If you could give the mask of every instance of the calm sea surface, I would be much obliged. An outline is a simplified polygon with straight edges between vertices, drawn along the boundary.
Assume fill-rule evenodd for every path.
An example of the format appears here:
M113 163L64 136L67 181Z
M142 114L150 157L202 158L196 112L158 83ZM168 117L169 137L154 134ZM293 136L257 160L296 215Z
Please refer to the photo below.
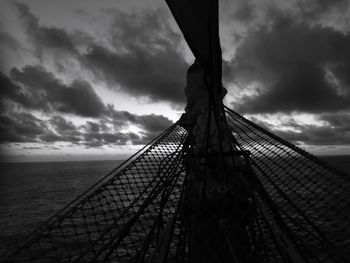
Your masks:
M119 165L122 161L86 161L84 162L48 162L26 163L0 163L0 168L1 172L0 179L0 256L13 246L46 219L109 172Z
M0 163L0 168L1 172L0 179L0 260L2 254L21 240L31 231L55 212L57 211L79 194L120 164L121 161L87 161L83 162L63 162L29 163ZM321 157L331 164L340 168L350 175L350 156L334 156L330 157Z

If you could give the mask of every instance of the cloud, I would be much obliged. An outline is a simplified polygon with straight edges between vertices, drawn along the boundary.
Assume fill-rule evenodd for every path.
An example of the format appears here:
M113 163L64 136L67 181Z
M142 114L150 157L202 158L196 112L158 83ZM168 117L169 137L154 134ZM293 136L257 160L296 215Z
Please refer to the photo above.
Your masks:
M331 114L327 113L323 114L319 117L321 121L322 120L325 121L329 124L329 126L337 129L338 131L348 133L350 134L350 114L345 112L337 112L339 113Z
M5 100L11 100L22 103L26 103L26 97L24 94L24 90L18 85L17 85L11 81L11 79L1 72L0 73L0 108L3 112L5 109Z
M296 24L287 18L281 18L270 30L264 29L247 38L237 51L234 68L236 80L246 85L254 83L260 83L260 89L257 96L245 96L236 108L241 112L260 113L287 112L298 111L315 113L350 109L350 80L348 72L350 72L350 34L341 33L330 28L310 27L304 24Z
M137 144L134 138L139 139L139 136L133 133L128 133L116 132L114 133L95 133L85 134L85 144L86 146L90 146L99 147L107 144L120 145L125 145L129 142L134 142L132 143Z
M58 61L71 60L72 54L84 71L88 71L109 87L133 96L146 98L153 102L166 101L179 105L184 103L185 72L188 66L184 59L183 53L179 52L182 39L181 35L174 33L170 25L169 18L165 14L163 9L151 10L143 10L137 13L127 13L116 10L100 11L110 24L103 32L99 32L98 38L104 35L103 41L85 32L76 30L73 34L61 28L47 27L39 24L39 19L33 15L25 4L15 3L21 19L25 27L26 31L40 58L44 52L52 53L56 51L56 65L60 71L62 67ZM71 62L65 64L72 66Z
M54 128L54 129L60 133L61 133L72 131L76 128L72 121L67 121L67 120L60 116L53 116L49 121Z
M341 146L350 145L350 132L342 132L338 129L333 127L329 127L323 126L322 127L311 125L307 125L300 132L288 131L272 131L277 135L285 139L294 143L298 144L302 142L306 145L315 145L322 146L333 145L337 145Z
M84 131L83 135L87 146L92 147L98 147L107 144L113 144L124 145L130 143L135 145L146 144L151 140L173 124L171 120L161 115L150 114L148 115L136 115L126 111L117 111L112 107L110 107L105 117L96 122L87 121L83 127ZM129 126L136 126L140 129L139 133L127 131Z
M289 116L287 120L284 120L284 126L270 124L266 121L259 118L252 117L251 119L257 124L264 128L285 139L296 144L312 145L323 146L331 145L340 146L350 145L350 114L345 112L340 112L336 113L328 113L322 114L316 117L317 123L313 124L304 124L297 121Z
M146 143L172 124L170 120L160 115L136 115L126 111L118 111L109 105L104 105L93 89L96 80L102 85L137 98L146 98L153 102L169 102L176 106L184 103L184 90L187 64L183 52L183 37L174 31L170 14L163 9L149 10L138 10L133 13L109 9L97 11L104 26L93 24L100 31L88 30L74 31L44 24L42 20L31 12L26 4L14 3L18 14L30 43L17 43L19 35L14 38L9 33L0 33L1 47L19 49L25 56L34 51L33 57L39 57L42 66L30 66L13 68L9 77L0 73L0 107L3 112L0 119L1 142L37 142L50 145L60 142L91 147ZM291 1L269 0L247 0L229 1L221 1L221 20L226 22L222 27L222 43L224 52L223 71L225 82L247 89L253 87L256 92L247 92L235 105L236 110L246 113L308 112L317 114L324 125L304 125L296 122L284 123L293 130L273 128L273 132L293 142L314 145L336 145L349 144L349 116L346 112L350 109L350 38L344 17L349 7L349 0L299 0ZM69 119L72 115L94 118L80 126ZM53 74L54 69L66 75L68 79L77 79L67 84ZM20 111L33 111L35 115L24 116ZM261 126L270 127L264 122L259 122ZM92 12L84 14L91 19ZM38 116L46 116L41 121ZM67 28L76 27L74 23ZM87 78L89 82L81 80Z
M239 21L250 24L260 23L264 21L268 24L271 20L269 19L276 19L272 16L281 14L290 16L296 21L311 22L315 21L323 16L328 16L334 12L340 15L346 14L349 4L349 0L295 0L291 1L271 0L261 0L257 1L251 0L238 0L234 1L228 0L224 0L220 2L221 6L221 12L222 16L229 16L239 22Z
M135 115L128 112L119 112L114 110L110 116L106 115L95 121L88 121L83 125L77 125L63 117L56 115L47 120L42 120L31 114L16 112L4 114L0 115L0 143L28 142L43 143L50 143L63 142L90 147L100 147L108 145L125 145L129 144L138 145L145 144L167 128L173 123L162 115ZM127 127L134 126L139 127L139 132L135 133ZM116 122L124 125L115 125Z
M125 123L131 123L133 124L141 127L148 131L153 132L159 132L163 131L167 128L173 124L173 122L166 117L165 117L161 115L150 114L146 115L136 115L126 111L117 111L112 107L110 108L109 109L109 116L112 118L113 122L116 126L121 125L121 129Z
M0 143L13 142L37 142L39 136L45 133L47 129L45 122L28 113L17 113L10 116L0 116Z
M74 123L70 121L68 121L64 118L60 116L53 116L49 121L49 122L52 126L52 130L41 137L40 138L42 141L47 142L54 142L58 141L65 142L78 143L83 140L82 138L83 134L76 125L72 124Z
M87 121L86 124L86 126L85 126L88 131L92 133L97 133L101 131L99 130L104 130L105 132L106 128L103 128L101 129L100 125L97 123L89 121Z
M299 1L297 2L297 6L299 9L304 18L309 20L318 18L326 13L329 13L333 11L338 11L347 10L349 7L349 1L347 0L311 0L306 1Z
M111 144L121 145L130 144L144 144L173 124L171 120L161 115L150 114L146 115L136 115L126 111L116 111L112 105L105 106L94 92L89 83L82 81L75 81L69 85L64 84L53 75L40 66L26 66L20 70L15 68L11 70L11 78L21 85L15 83L5 75L1 73L0 78L1 87L0 92L1 98L2 106L4 111L1 117L1 129L2 133L1 142L38 142L45 143L66 142L74 144L86 145L88 147L98 147ZM39 119L29 114L26 122L21 111L25 109L34 110L47 113L50 117L54 112L56 115L45 121ZM95 121L86 121L86 125L78 126L63 116L67 113L84 117L94 117ZM139 133L128 131L130 127L138 127ZM32 133L22 127L31 128ZM61 115L57 115L60 111Z
M50 131L46 133L41 136L40 137L40 142L45 143L51 143L58 142L67 141L67 138L65 138L62 136L60 136Z
M146 130L153 133L159 133L170 127L173 124L172 121L165 117L161 115L150 114L148 115L137 116L136 121L136 123L142 127Z
M338 60L332 57L339 46L339 52L348 52L349 36L333 29L311 25L310 16L315 17L336 10L340 13L348 8L348 0L313 0L307 1L299 0L290 2L280 1L245 1L223 2L221 10L226 21L234 31L236 43L244 43L239 47L234 63L224 62L224 76L227 81L234 80L257 81L265 88L258 98L247 97L243 99L244 105L238 105L239 111L250 112L264 112L302 110L310 112L317 112L321 110L325 98L330 98L328 105L330 110L336 110L348 104L348 94L344 93L342 98L334 90L335 84L326 79L325 74L333 74L336 80L346 85L349 67L348 58L337 55ZM111 22L98 36L104 35L104 42L79 30L70 34L65 29L40 25L38 17L34 16L25 4L15 3L19 14L34 45L43 52L55 49L76 55L83 68L88 69L108 86L133 96L147 98L153 101L166 101L181 105L184 101L185 72L187 65L179 49L182 39L181 35L175 34L169 23L169 13L161 9L127 13L115 10L101 11L106 21ZM316 99L315 107L306 107L317 85L323 90ZM302 100L300 95L306 86L310 92ZM282 104L272 107L270 102L278 100ZM225 43L224 49L232 49L232 43ZM316 60L305 61L306 56ZM286 100L286 96L292 96L291 100ZM238 26L236 21L242 21Z
M53 27L49 27L43 26L39 24L39 19L31 13L29 7L22 3L16 2L12 2L17 9L20 18L23 22L26 32L34 46L36 50L38 56L41 57L43 50L46 49L65 51L71 54L78 54L74 41L74 38L64 30L59 28Z
M229 87L231 86L232 105L237 111L255 116L267 113L274 119L282 115L291 118L299 113L309 113L318 121L309 123L298 121L279 121L280 125L276 125L255 117L254 122L270 130L274 133L296 144L313 145L333 145L337 147L343 145L350 145L348 120L350 105L350 42L348 11L350 2L346 0L324 1L313 0L307 1L302 0L290 1L247 1L225 1L232 7L224 17L227 24L233 25L228 31L234 44L231 48L237 47L234 53L232 61L228 61L224 67L224 79Z
M90 84L86 81L80 80L75 80L69 85L64 84L42 66L26 66L20 70L14 67L11 71L11 75L12 79L22 84L25 88L25 95L19 92L19 88L11 94L8 91L8 96L13 100L28 108L40 110L47 112L51 112L58 111L58 112L75 114L84 117L98 117L104 112L105 107L101 100L97 95Z
M120 90L133 96L144 97L148 98L152 101L160 101L164 100L179 104L184 102L184 96L185 76L187 65L182 55L177 50L181 40L180 36L173 33L167 18L163 15L162 10L157 10L150 13L135 14L128 14L115 11L112 15L113 19L111 34L112 44L115 48L115 50L96 44L91 44L87 53L83 55L85 61L104 79L120 87Z
M13 37L7 32L1 32L0 30L0 67L2 67L5 63L3 60L6 56L7 51L6 48L11 50L18 51L21 47L20 43Z

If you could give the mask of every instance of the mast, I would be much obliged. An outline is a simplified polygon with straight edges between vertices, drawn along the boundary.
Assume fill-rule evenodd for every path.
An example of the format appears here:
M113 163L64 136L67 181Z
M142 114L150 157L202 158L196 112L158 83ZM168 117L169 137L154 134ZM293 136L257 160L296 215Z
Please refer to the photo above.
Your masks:
M188 129L194 150L187 150L187 158L192 160L192 164L187 166L187 170L189 185L186 197L188 205L185 220L189 242L189 257L191 262L216 262L217 258L212 258L210 250L215 251L215 255L220 255L220 262L259 262L256 250L252 244L255 234L254 226L256 218L256 196L260 195L274 209L267 193L259 184L259 180L251 166L247 151L239 151L231 132L228 128L223 102L222 85L222 55L219 34L219 15L218 0L166 0L188 44L194 55L204 69L209 102L206 110L207 118L197 114L195 124ZM285 251L292 262L304 262L304 257L296 245L296 241L291 233L284 223L279 212L275 210L275 216L279 222L277 230L287 244ZM203 132L206 128L206 149L199 147L198 140L203 138Z
M209 138L211 134L207 134L209 143L214 144L219 157L218 161L220 165L221 174L225 171L224 157L225 152L232 152L232 139L228 132L226 116L224 110L222 88L222 58L219 34L219 23L218 19L219 15L218 4L218 0L166 0L169 7L184 36L185 39L199 64L206 70L206 83L209 94L209 112L207 120L203 120L200 126L199 130L204 130L206 125L210 126L208 130L213 129L216 133L215 138Z
M189 132L195 142L205 129L206 131L207 146L205 150L187 150L187 158L193 161L186 167L189 179L189 185L186 197L188 205L185 220L185 225L187 230L189 242L189 257L191 262L216 262L217 258L212 256L213 251L220 256L220 262L251 262L252 255L245 223L236 223L245 220L246 212L250 207L248 192L238 175L233 156L239 152L234 150L234 140L228 128L223 102L222 85L222 58L219 34L219 15L218 0L194 1L184 0L166 0L189 46L197 60L205 70L206 85L209 93L209 99L206 119L197 115L197 125L189 128ZM232 208L236 210L236 215L231 216ZM196 141L195 148L199 145ZM240 192L235 190L240 188ZM211 145L211 151L208 150Z

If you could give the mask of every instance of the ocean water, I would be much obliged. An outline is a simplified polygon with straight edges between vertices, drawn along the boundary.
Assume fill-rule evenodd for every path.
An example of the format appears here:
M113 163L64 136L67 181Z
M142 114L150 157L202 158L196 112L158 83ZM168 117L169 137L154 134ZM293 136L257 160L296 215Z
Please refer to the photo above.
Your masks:
M119 165L122 161L87 161L83 162L48 162L26 163L0 163L0 168L1 172L0 179L0 257L21 240L54 213L63 207L75 197L87 189L105 175Z
M88 188L113 169L119 165L121 161L86 161L84 162L68 162L24 163L0 163L1 174L0 177L0 256L16 245L20 241L29 233L54 213L64 206L75 197ZM325 157L325 155L322 159L350 174L350 156L337 156Z
M349 175L350 175L350 155L345 155L341 156L325 156L319 157L335 167L345 172Z

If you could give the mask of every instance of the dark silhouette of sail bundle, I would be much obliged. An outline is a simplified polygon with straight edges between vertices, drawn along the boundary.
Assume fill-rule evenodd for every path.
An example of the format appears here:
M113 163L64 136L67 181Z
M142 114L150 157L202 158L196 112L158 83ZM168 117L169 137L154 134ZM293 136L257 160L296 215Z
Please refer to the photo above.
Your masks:
M246 188L237 189L231 196L226 196L223 190L223 200L217 200L216 211L213 215L212 200L201 200L196 202L195 182L191 176L191 170L196 169L196 161L191 154L192 141L186 130L177 124L174 125L86 192L55 215L29 236L26 241L8 255L4 262L346 262L350 257L350 209L349 197L350 181L348 176L302 150L252 123L230 109L226 108L227 119L239 149L229 157L239 159L236 176L239 171ZM206 255L205 261L198 261L201 257L198 253ZM201 180L205 183L207 177L203 176ZM236 200L246 200L243 203Z

